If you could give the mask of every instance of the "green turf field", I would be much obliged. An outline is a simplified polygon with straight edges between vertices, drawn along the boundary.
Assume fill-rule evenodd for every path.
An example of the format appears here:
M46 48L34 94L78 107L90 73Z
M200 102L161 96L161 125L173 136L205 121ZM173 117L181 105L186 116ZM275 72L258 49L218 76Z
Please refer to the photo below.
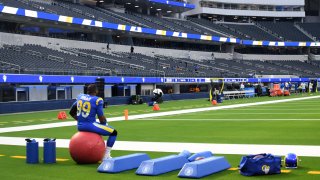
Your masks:
M177 142L221 143L230 144L258 144L281 145L320 145L320 110L320 98L300 101L255 106L214 111L207 111L203 112L151 118L139 120L110 122L110 125L114 126L119 133L118 140L123 141ZM14 146L0 145L0 166L1 172L0 179L90 179L98 179L102 178L117 179L176 179L177 171L155 177L134 176L134 171L130 171L119 174L101 174L96 172L97 165L77 165L70 160L52 165L46 165L42 164L34 165L29 165L25 164L24 159L19 159L11 158L10 156L21 156L25 155L25 148L21 146ZM58 111L53 111L49 112L43 112L8 115L0 115L0 128L5 127L18 126L59 122L56 117ZM310 175L306 173L311 170L320 171L320 158L302 157L301 167L287 174L259 177L253 177L253 179L263 179L267 178L280 179L320 179L320 175ZM51 137L67 139L71 137L76 131L76 127L60 127L50 129L34 130L19 132L1 133L0 136L19 137ZM198 100L172 101L161 104L161 112L185 109L189 109L212 106L208 101L202 99ZM109 117L122 116L123 110L128 109L130 115L139 114L152 113L151 108L144 105L138 105L136 106L129 105L125 106L112 106L105 110ZM294 95L290 97L278 97L272 98L268 97L245 99L241 99L225 101L222 105L257 102L300 97L302 95ZM244 179L249 178L241 176L237 171L225 171L220 173L206 177L206 179ZM240 155L225 155L233 167L237 167L241 157ZM67 149L59 148L56 157L70 159ZM163 153L147 152L152 158L159 157L174 153ZM134 153L126 151L113 151L112 154L115 157L120 155ZM305 95L301 97L310 96L311 95Z
M56 110L52 111L44 111L32 113L8 114L0 114L0 128L7 127L22 126L26 125L41 124L59 122L57 119L57 115L60 110ZM213 106L209 103L208 103L207 99L194 99L196 100L191 100L169 101L164 103L161 107L161 112L168 111L172 111L176 110L197 108L208 107ZM111 106L105 109L106 118L110 117L114 117L123 116L125 108L129 110L129 115L145 114L150 113L154 113L151 107L149 107L145 104L141 105L131 105ZM304 95L298 94L297 95L293 94L292 96L288 97L269 97L249 98L230 100L225 101L224 103L219 105L220 106L235 104L248 103L266 101L293 98L311 96L305 94ZM69 117L67 120L70 121L74 121ZM68 113L69 110L62 110ZM313 96L318 94L313 94Z

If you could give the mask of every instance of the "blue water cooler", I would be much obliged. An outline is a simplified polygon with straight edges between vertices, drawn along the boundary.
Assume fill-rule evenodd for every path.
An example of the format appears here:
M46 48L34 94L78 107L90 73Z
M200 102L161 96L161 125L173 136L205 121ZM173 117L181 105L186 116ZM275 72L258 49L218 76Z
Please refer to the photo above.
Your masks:
M56 142L55 140L57 139L51 139L48 138L44 139L44 144L43 159L44 163L50 164L55 163L56 163Z
M30 164L34 164L39 163L39 146L38 142L34 139L25 139L26 141L26 163Z

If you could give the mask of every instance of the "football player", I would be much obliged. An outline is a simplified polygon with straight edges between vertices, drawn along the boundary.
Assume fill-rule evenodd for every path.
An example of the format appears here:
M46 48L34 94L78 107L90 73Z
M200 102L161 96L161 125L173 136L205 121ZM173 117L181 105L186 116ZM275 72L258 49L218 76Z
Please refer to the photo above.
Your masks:
M80 94L77 98L76 102L72 106L69 113L77 122L77 127L79 131L83 131L96 133L103 136L109 136L109 137L106 143L106 152L104 158L105 159L113 158L111 156L111 150L116 140L117 135L117 131L113 127L109 126L103 112L103 106L104 100L96 96L98 92L98 90L95 84L90 84L87 89L87 94ZM100 123L96 122L96 114L98 117Z

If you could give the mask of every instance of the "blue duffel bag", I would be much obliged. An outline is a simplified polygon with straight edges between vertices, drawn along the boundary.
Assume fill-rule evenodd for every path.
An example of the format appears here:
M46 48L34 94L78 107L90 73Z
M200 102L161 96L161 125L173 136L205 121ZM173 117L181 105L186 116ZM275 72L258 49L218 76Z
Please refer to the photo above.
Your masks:
M245 176L265 175L276 174L280 174L281 172L281 157L279 156L275 156L271 154L259 154L255 155L243 156L240 163L239 167L240 173L241 174Z

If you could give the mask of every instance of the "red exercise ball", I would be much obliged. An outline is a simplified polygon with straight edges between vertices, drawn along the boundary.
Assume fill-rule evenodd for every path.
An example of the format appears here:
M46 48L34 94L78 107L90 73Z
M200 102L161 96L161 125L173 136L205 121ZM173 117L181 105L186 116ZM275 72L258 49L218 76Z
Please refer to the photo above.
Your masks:
M99 135L95 133L87 132L77 132L77 133L73 135L70 141L69 146L69 151L71 156L73 160L79 164L91 164L99 162L103 157L106 150L105 143L102 137Z

